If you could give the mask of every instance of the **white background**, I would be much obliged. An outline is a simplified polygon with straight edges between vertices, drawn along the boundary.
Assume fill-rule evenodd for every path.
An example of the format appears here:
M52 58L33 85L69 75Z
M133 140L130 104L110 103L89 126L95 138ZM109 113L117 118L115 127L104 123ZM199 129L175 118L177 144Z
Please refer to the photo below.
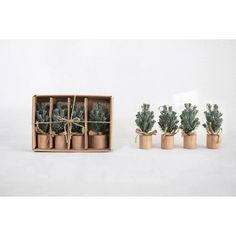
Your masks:
M31 113L31 97L35 94L91 94L110 95L114 96L115 108L115 140L121 136L132 139L135 127L134 121L135 115L143 102L149 103L156 114L156 120L159 114L158 107L165 104L174 106L180 114L182 107L178 105L187 102L192 102L199 106L199 117L204 121L203 113L206 103L217 103L224 114L224 133L234 132L236 128L232 125L236 108L232 105L235 98L235 84L236 42L232 40L100 40L11 40L5 40L0 43L1 78L5 80L0 89L1 95L4 99L1 103L1 108L6 109L8 113L13 113L8 119L18 134L28 134L31 125L29 121ZM14 121L16 115L22 122L20 126L15 122L11 121L11 116ZM4 133L9 133L4 121L1 125ZM201 126L199 133L203 131Z
M43 39L47 38L59 39L63 38L70 39L95 39L99 38L114 39L144 39L174 39L178 38L197 39L219 39L236 38L235 25L235 0L202 0L198 1L180 0L155 1L151 0L142 1L132 0L111 1L103 0L76 1L72 0L65 1L43 0L39 3L29 0L2 0L0 4L0 32L1 38L8 39ZM1 198L0 204L1 230L2 235L63 235L67 234L78 235L122 235L174 235L235 235L234 221L235 217L235 198L145 198L133 198L14 198ZM16 154L16 159L6 167L11 167L18 159ZM24 148L28 147L29 142L26 138ZM16 148L17 144L13 142L12 147ZM3 87L6 80L1 79ZM23 147L20 142L18 148Z
M235 150L233 141L235 137L234 117L235 111L235 69L236 41L232 40L20 40L0 41L0 49L1 77L6 81L1 88L1 108L7 116L2 117L1 127L2 152L0 169L2 177L0 181L2 195L138 195L146 196L153 195L181 195L193 196L204 195L236 195ZM35 94L71 94L114 95L114 152L103 154L64 154L32 153L31 148L31 97ZM164 104L173 105L180 114L184 102L192 102L199 107L199 116L202 124L204 119L203 113L206 103L217 103L224 115L222 146L220 150L209 150L205 148L206 136L202 125L198 129L198 149L190 151L182 149L182 139L180 133L175 136L176 148L170 151L160 150L160 133L153 138L154 148L147 151L139 150L134 142L135 132L135 115L143 102L149 102L158 119L159 112L158 107Z

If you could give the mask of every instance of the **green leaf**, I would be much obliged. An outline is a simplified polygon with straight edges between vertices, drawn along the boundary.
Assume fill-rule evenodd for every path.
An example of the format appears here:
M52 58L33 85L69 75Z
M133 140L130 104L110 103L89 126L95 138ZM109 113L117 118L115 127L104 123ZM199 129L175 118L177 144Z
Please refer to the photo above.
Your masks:
M141 107L142 110L136 114L136 118L135 122L136 124L142 131L147 133L152 130L153 127L156 122L154 119L154 112L149 110L150 109L150 105L148 104L143 104Z

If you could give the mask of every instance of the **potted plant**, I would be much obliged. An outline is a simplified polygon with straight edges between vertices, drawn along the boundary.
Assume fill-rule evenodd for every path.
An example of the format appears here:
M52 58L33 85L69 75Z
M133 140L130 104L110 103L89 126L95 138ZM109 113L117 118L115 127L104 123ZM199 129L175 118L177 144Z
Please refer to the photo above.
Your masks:
M80 150L84 148L84 128L80 126L84 125L84 104L82 103L76 103L75 106L74 110L72 112L72 119L76 118L80 119L79 120L78 124L72 124L72 148L78 150Z
M172 149L174 146L174 136L177 132L178 128L178 124L179 120L177 118L177 113L174 111L173 111L171 106L168 107L165 105L160 108L162 108L160 113L161 113L159 117L159 121L158 123L161 129L164 133L161 136L161 148L164 149Z
M90 134L92 138L92 142L91 144L92 148L97 149L106 149L107 147L107 134L109 130L109 113L107 109L105 104L100 102L96 102L93 107L89 115L89 120L91 124L91 130Z
M142 110L136 114L136 118L135 122L138 127L138 129L136 129L136 132L139 137L139 148L142 149L148 149L152 148L152 135L156 135L157 131L156 130L152 131L151 131L156 121L154 119L154 112L149 110L150 106L149 104L143 104L141 107Z
M205 114L206 122L207 123L203 124L203 127L205 127L207 132L207 148L211 149L215 149L219 148L220 142L220 134L222 130L221 125L222 127L223 117L222 119L223 114L218 110L218 106L219 105L215 104L212 106L211 104L207 104L207 110L203 113Z
M65 125L66 123L62 121L63 117L64 119L68 119L68 110L67 105L63 104L62 102L58 102L52 113L52 130L54 131L55 135L55 149L63 150L66 149L66 136Z
M181 116L180 114L181 122L180 129L182 129L182 134L184 139L184 143L183 147L187 149L193 149L197 147L197 135L195 131L196 129L200 124L198 117L196 117L198 112L197 107L192 105L191 103L186 103L188 104L184 104L185 108L182 112Z
M49 105L46 103L38 103L37 105L36 114L36 118L38 123L36 128L36 132L38 133L37 137L37 141L38 145L37 145L39 149L49 149L49 136L48 138L49 131ZM41 122L45 122L46 123L41 123Z

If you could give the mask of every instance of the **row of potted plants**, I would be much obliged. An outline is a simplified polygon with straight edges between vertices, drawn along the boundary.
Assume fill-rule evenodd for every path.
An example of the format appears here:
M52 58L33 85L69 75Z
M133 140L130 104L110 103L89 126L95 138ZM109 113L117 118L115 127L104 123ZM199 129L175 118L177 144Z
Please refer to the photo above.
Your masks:
M185 107L180 116L180 126L178 118L177 112L173 110L171 106L167 106L165 105L159 108L160 110L159 120L158 123L162 132L161 139L161 149L172 149L174 146L174 137L176 133L180 130L182 131L183 141L183 147L187 149L193 149L197 147L197 135L196 130L200 123L199 119L197 116L198 112L197 107L191 104L192 103L184 104L184 108ZM154 119L154 112L150 110L150 104L143 104L141 111L137 113L135 122L138 127L136 130L136 132L139 137L139 147L142 149L148 149L152 148L152 135L154 135L158 132L156 130L152 130L156 122ZM204 113L205 115L206 121L203 125L207 132L207 141L206 146L211 149L215 149L219 148L220 140L220 134L222 130L221 126L223 121L222 114L219 110L217 104L207 104L207 108Z
M63 150L67 149L68 142L70 142L69 146L76 150L80 150L85 148L85 140L84 136L85 132L85 122L89 123L89 133L91 142L90 143L90 147L94 149L106 149L108 144L107 138L108 140L107 134L109 130L109 113L107 109L105 104L98 102L94 104L92 109L89 113L89 120L85 121L85 116L84 103L80 102L76 102L73 108L70 108L72 113L71 118L72 119L68 119L68 107L67 103L57 102L51 114L52 120L50 123L50 116L49 113L50 111L48 103L37 103L36 118L38 124L36 128L37 136L37 147L40 149L49 149L49 142L50 134L54 139L54 143L53 147L58 150ZM68 131L71 139L68 140ZM50 125L51 123L51 133L50 130Z

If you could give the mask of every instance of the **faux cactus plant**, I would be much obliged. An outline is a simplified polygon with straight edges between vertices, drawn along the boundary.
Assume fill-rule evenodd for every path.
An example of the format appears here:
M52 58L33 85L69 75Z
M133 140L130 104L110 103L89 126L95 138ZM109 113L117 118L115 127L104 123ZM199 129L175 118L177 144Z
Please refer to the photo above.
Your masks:
M184 103L185 108L180 116L181 120L181 124L180 127L185 134L189 135L193 133L200 124L199 119L197 116L198 111L196 106L194 106L190 103L186 103L185 105Z
M40 122L49 122L49 105L46 103L37 103L36 116L37 121ZM49 123L42 123L40 124L39 122L38 128L41 129L37 131L44 133L48 133L49 131Z
M68 111L67 105L64 104L60 102L58 102L52 113L52 121L57 123L52 123L52 127L53 131L57 134L64 132L65 124L65 122L58 122L58 121L61 121L60 118L64 118L67 119Z
M177 118L177 114L174 110L173 112L172 106L167 107L169 106L164 105L164 106L160 107L162 108L160 113L161 113L159 117L159 121L158 123L161 129L165 134L167 133L171 135L177 134L176 133L178 129L178 124L179 120Z
M105 104L100 102L96 102L93 107L93 108L90 113L89 116L91 122L91 126L92 130L93 131L99 134L104 134L108 132L109 130L109 124L107 123L109 120L109 113L107 109ZM102 123L103 121L104 123Z
M75 106L74 110L72 112L72 118L76 118L75 117L80 119L80 123L79 124L83 126L84 126L84 104L82 103L76 103ZM83 132L83 128L80 126L73 124L72 125L72 132L76 133L80 133L81 134Z
M141 108L142 108L141 112L139 112L136 114L136 118L135 122L138 127L139 127L141 131L147 133L151 131L153 127L156 122L154 119L154 112L149 110L150 109L150 105L148 104L143 104Z
M206 123L204 124L203 125L204 128L206 128L208 134L219 134L222 128L221 128L223 120L222 116L224 115L218 110L218 105L216 104L210 105L212 104L207 104L207 109L204 113L206 118Z

